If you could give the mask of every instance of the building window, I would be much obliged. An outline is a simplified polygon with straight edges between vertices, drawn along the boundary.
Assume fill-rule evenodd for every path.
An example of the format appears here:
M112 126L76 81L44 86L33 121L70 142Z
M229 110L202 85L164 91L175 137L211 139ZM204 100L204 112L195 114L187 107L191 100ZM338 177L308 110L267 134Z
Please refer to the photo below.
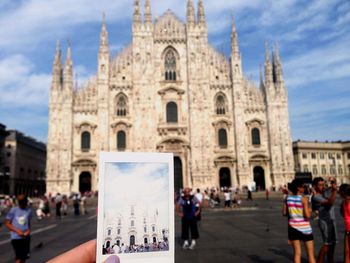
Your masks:
M330 174L334 175L335 173L336 175L336 169L334 165L331 165L330 168Z
M89 151L91 146L90 145L91 142L90 133L85 131L85 132L82 133L81 138L81 149L84 151Z
M329 159L333 159L333 154L332 153L328 153L328 157Z
M318 170L316 165L313 165L313 175L317 175L318 174Z
M152 231L155 232L155 226L152 226Z
M260 132L258 128L253 128L251 134L252 132L252 144L255 145L260 145Z
M322 165L321 169L322 175L325 175L327 173L326 166L324 165Z
M341 165L340 164L338 168L338 172L341 176L343 173L343 169Z
M111 234L111 229L108 229L108 236L112 235Z
M225 129L220 129L218 132L218 134L219 146L223 148L227 148L228 144L227 135L227 133Z
M311 153L311 157L312 159L316 159L316 153Z
M168 81L176 81L177 76L176 75L176 58L174 50L170 49L166 52L165 59L164 67L165 69L165 80Z
M146 234L147 230L147 227L144 227L144 231Z
M178 121L178 113L177 104L174 102L168 102L166 106L166 115L167 123L177 123Z
M226 113L226 106L225 99L223 95L219 95L216 100L216 114L219 115L225 115Z
M336 156L339 161L341 158L341 154L337 153Z
M121 232L120 228L118 228L117 233L119 236Z
M307 159L307 153L302 153L302 157L303 159Z
M156 237L153 237L153 243L157 243L157 241Z
M304 165L303 168L304 173L305 172L309 172L308 165Z
M131 220L131 225L133 228L134 224L134 220Z
M320 159L324 159L324 153L320 153Z
M126 116L127 114L127 97L123 94L121 94L116 97L116 112L117 116Z
M117 150L122 151L126 149L126 133L123 131L118 131L117 136Z

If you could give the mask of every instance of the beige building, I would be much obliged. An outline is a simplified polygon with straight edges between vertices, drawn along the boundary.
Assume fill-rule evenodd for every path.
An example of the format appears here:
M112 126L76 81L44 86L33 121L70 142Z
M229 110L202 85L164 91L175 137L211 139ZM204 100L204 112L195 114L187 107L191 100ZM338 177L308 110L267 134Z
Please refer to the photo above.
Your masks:
M311 172L314 177L322 177L326 179L331 176L336 178L339 183L350 183L350 142L316 142L298 141L293 143L293 149L295 165L295 170L299 172Z
M97 190L98 176L98 155L100 151L174 152L175 176L175 185L177 189L185 186L202 187L240 185L248 185L255 181L259 188L282 185L294 178L294 166L289 121L287 92L282 74L282 67L277 48L270 55L270 48L266 46L265 72L261 77L261 82L259 87L244 77L236 29L232 23L231 44L231 55L228 59L208 42L208 32L203 1L199 0L196 14L193 1L189 0L187 6L187 22L182 22L170 9L157 19L152 18L150 1L146 0L142 16L140 1L135 0L132 29L132 43L115 57L110 54L106 21L102 24L96 76L80 89L74 89L73 68L70 46L67 50L65 65L61 64L61 51L58 45L54 61L50 103L47 172L48 192L64 192Z

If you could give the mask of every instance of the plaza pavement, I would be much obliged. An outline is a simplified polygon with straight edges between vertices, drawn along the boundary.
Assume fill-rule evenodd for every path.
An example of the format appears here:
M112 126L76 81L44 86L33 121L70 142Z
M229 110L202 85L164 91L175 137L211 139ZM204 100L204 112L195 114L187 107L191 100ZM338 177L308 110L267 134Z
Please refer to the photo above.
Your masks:
M175 223L176 229L176 254L175 263L219 263L236 262L240 263L250 262L273 263L292 262L292 249L287 243L287 219L281 216L281 195L273 195L270 201L264 200L264 196L261 192L258 196L254 193L254 201L243 201L242 207L229 209L219 208L204 210L200 227L200 238L194 251L181 249L180 228L180 222L177 217ZM71 215L61 220L53 218L41 221L33 220L32 250L32 258L26 262L33 263L41 263L88 240L95 238L96 234L96 217L92 206L88 215L76 217ZM7 263L14 262L12 248L8 240L8 232L3 226L0 230L0 263ZM339 238L340 242L336 249L336 263L343 262L343 238L342 234L344 230L342 220L338 212L339 202L337 202L337 214ZM316 251L321 247L321 239L315 220L313 223ZM305 252L303 252L303 262L306 262Z

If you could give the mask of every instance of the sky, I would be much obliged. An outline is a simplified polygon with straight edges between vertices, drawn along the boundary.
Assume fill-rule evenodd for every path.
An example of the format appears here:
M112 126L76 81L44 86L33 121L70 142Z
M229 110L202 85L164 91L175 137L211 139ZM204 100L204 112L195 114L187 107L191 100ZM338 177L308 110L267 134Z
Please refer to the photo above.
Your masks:
M315 0L204 0L210 43L229 58L230 54L230 36L232 15L235 19L243 65L244 74L258 83L260 66L264 61L264 42L279 44L285 81L288 89L290 118L293 140L316 140L321 141L350 140L350 0L319 1ZM53 59L57 40L61 40L64 54L69 39L72 46L72 54L77 86L81 85L91 76L96 75L98 45L103 11L106 15L112 57L131 42L132 0L0 0L0 121L10 129L16 129L39 140L47 142L49 94ZM169 8L185 22L186 12L186 0L151 0L154 17L161 15Z
M158 219L161 227L169 228L168 224L169 214L169 174L168 163L106 163L104 183L104 206L107 216L125 212L130 210L130 205L137 205L145 209L149 212L149 216L156 211L158 211Z

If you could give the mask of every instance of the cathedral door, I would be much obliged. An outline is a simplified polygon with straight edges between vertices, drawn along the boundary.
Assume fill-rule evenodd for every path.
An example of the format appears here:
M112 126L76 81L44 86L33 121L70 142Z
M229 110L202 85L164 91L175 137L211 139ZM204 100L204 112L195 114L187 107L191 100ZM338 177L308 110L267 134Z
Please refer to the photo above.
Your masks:
M231 184L231 180L230 169L228 168L221 168L219 172L220 188L222 187L226 187L228 188L232 186Z
M130 237L130 246L135 245L135 237L136 236L132 235Z
M79 177L79 190L81 193L90 192L91 190L91 174L88 172L82 172Z
M175 191L178 191L179 189L183 189L183 168L181 159L178 157L174 157L174 185Z
M257 191L261 190L265 190L265 178L264 169L262 167L258 166L254 168L254 180L256 184L256 189Z

